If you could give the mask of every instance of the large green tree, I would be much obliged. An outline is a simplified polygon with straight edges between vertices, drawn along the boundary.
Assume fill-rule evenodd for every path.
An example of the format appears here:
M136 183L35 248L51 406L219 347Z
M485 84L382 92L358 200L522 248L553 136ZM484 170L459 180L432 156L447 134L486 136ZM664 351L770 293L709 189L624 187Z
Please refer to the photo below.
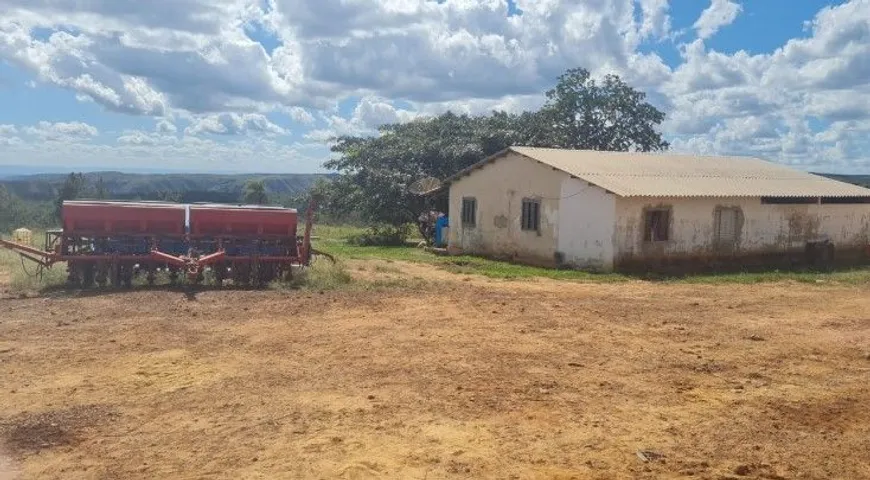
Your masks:
M243 191L243 202L247 204L255 204L260 205L268 203L268 196L264 182L259 180L249 180L246 184Z
M523 117L500 112L487 116L457 115L449 112L434 118L420 119L406 123L381 126L376 137L339 137L331 150L339 155L326 163L325 167L343 173L330 184L327 207L336 212L358 212L365 222L397 225L414 222L427 207L425 199L408 188L417 180L427 177L443 179L476 162L513 144L526 143L525 130L521 126Z
M558 84L546 93L548 100L539 113L541 124L549 129L545 142L548 146L564 148L612 151L653 151L668 149L668 144L656 129L664 120L665 114L645 100L646 94L636 90L625 83L617 75L606 75L599 84L585 69L577 68L568 71L559 77Z
M499 111L480 116L459 115L449 112L433 118L423 118L400 124L390 124L380 127L377 135L369 137L347 136L337 138L331 150L338 155L324 165L341 174L327 186L319 186L327 199L324 206L333 214L354 212L370 224L383 223L398 225L415 221L431 206L410 187L420 178L434 177L442 180L492 154L514 145L602 150L635 151L663 150L669 147L655 128L664 120L664 114L645 101L645 95L627 85L616 75L608 75L598 84L584 69L572 69L559 77L557 85L546 93L547 101L539 111L514 114Z
M55 203L55 214L58 219L62 218L62 206L64 201L80 198L86 195L87 187L87 181L82 173L70 173L65 180L64 184L60 187Z

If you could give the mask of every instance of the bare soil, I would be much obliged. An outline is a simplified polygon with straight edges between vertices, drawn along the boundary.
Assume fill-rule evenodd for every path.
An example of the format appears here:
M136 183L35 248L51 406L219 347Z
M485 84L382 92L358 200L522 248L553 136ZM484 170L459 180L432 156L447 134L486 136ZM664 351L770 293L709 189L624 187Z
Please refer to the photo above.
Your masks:
M22 478L104 479L201 478L329 478L366 479L536 478L865 479L870 473L870 288L787 284L743 285L583 284L553 281L500 281L447 273L420 265L370 261L352 266L357 278L411 280L414 287L330 292L206 291L195 294L145 290L0 299L0 446Z

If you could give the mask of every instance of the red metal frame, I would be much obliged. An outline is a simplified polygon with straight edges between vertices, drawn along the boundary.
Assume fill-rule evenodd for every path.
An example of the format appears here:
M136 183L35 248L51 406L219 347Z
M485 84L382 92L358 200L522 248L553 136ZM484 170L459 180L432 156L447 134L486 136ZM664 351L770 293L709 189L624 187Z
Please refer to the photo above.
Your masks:
M47 267L59 262L67 262L71 265L91 264L96 262L159 263L185 270L190 279L197 279L205 267L222 262L233 264L248 262L269 263L283 265L308 265L310 261L312 224L316 203L312 201L306 212L306 224L301 242L297 235L298 214L295 210L254 207L245 208L214 205L193 205L189 207L190 233L184 233L185 208L174 204L155 204L99 202L77 202L64 205L64 228L55 251L43 250L0 239L0 246L15 251L27 259ZM193 254L178 256L159 251L155 245L147 255L89 254L73 255L61 253L67 251L68 239L102 237L112 235L139 238L166 238L183 239L187 241L214 238L218 241L218 251L202 256ZM229 256L221 246L224 241L243 240L285 240L289 238L296 243L295 255L279 256Z
M190 235L195 236L213 236L236 235L246 237L253 235L260 237L266 235L282 237L295 237L298 220L297 211L290 209L280 209L254 206L241 208L237 207L216 205L191 205L189 209Z
M76 201L63 204L63 230L65 234L82 236L86 231L97 235L118 234L179 235L184 235L185 209L183 205L164 203L131 202L125 203L101 201Z
M52 252L47 252L43 250L36 249L36 248L0 239L0 246L2 246L9 249L18 251L18 253L24 252L25 253L29 253L41 257L46 257L53 256Z

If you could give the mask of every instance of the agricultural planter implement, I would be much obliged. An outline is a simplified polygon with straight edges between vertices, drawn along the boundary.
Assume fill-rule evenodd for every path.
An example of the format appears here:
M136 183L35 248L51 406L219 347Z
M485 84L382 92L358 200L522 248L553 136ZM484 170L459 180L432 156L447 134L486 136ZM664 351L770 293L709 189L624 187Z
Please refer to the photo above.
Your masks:
M254 205L246 206L215 204L181 204L161 202L66 201L62 204L62 229L45 232L44 249L0 239L1 246L19 253L22 258L35 263L39 271L61 262L67 263L68 284L87 288L94 285L131 286L134 277L143 275L149 284L154 284L158 273L167 273L170 283L177 283L181 275L192 285L209 281L221 286L227 278L237 285L263 286L274 280L287 279L293 275L293 270L309 266L316 256L332 257L314 250L310 244L314 204L308 207L303 235L298 232L298 212L294 209Z

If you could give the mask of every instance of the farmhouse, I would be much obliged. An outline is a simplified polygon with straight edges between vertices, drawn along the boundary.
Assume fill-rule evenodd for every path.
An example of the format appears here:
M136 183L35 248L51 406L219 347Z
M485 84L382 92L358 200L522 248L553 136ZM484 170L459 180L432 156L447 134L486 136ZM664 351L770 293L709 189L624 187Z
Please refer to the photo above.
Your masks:
M807 252L826 252L826 259L851 260L864 257L870 235L870 190L753 158L696 156L511 147L479 162L447 180L442 188L449 188L449 251L505 258L520 262L606 271L663 266L730 266L773 265L807 259Z

